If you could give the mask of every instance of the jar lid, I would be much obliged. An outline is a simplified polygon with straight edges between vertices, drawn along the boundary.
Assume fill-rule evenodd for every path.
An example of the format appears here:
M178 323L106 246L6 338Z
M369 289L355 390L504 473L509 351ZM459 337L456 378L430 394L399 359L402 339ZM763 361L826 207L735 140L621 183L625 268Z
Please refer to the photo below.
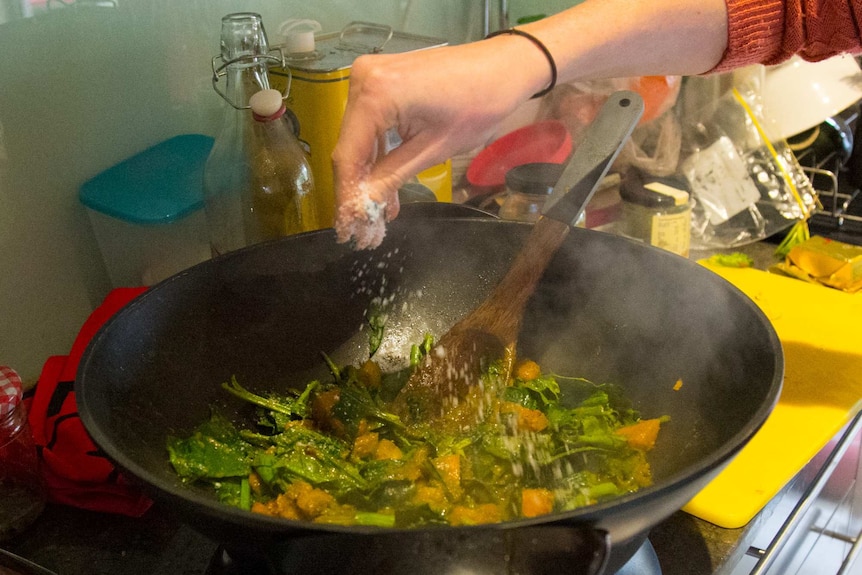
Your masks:
M546 196L551 194L565 167L563 164L540 162L523 164L512 168L506 173L505 180L506 187L510 190L526 194Z
M128 223L143 225L170 224L204 207L203 188L203 170L214 141L212 137L199 134L181 134L164 141L128 158L95 176L83 184L79 191L79 200L88 208Z
M680 180L672 177L655 177L635 172L626 175L620 186L620 197L624 201L652 208L670 208L688 204L690 197L688 186Z
M12 369L6 366L0 366L0 418L4 417L16 409L22 398L22 385L21 380L17 373Z

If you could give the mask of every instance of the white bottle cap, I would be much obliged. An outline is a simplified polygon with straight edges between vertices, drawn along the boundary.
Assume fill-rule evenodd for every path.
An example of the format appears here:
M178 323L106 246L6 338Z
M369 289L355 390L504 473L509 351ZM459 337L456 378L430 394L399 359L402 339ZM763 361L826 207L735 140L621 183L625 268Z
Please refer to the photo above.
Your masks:
M284 50L289 54L293 54L314 52L315 48L315 34L322 29L320 23L314 20L306 19L290 19L283 22L279 27L279 33L282 37Z
M315 39L313 31L307 30L309 31L294 32L285 37L285 44L284 42L285 51L290 54L298 53L313 52L315 49Z
M283 105L283 97L282 93L274 89L266 89L258 92L252 95L248 101L253 113L260 117L267 118L279 112Z

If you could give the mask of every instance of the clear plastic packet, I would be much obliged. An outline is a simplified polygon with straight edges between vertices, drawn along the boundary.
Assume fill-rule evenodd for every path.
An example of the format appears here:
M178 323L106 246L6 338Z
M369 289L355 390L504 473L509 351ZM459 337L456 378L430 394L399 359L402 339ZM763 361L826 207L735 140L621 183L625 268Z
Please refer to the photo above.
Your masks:
M762 126L762 114L759 93L761 72L757 67L735 75L687 78L678 103L682 131L681 159L678 171L689 182L695 204L692 214L692 249L733 248L764 239L806 219L816 201L816 192L785 140L770 142Z

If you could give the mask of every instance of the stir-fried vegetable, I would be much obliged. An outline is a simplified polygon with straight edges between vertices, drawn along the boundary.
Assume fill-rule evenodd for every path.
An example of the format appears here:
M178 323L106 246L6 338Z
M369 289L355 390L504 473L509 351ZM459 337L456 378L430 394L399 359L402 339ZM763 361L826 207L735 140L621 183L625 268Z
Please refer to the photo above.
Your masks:
M371 359L361 366L338 366L328 359L332 381L311 381L302 391L263 395L254 394L234 379L222 385L227 392L256 406L258 417L252 426L241 429L216 412L189 437L168 439L171 465L186 482L209 482L221 501L256 512L291 519L335 524L409 527L436 524L460 525L496 522L573 509L637 490L652 482L646 454L653 446L664 418L642 420L615 386L543 373L537 363L523 360L510 369L501 361L490 366L476 392L463 403L473 405L462 413L454 407L444 425L406 424L387 407L406 378L405 373L383 374ZM411 354L412 367L433 347L428 337Z

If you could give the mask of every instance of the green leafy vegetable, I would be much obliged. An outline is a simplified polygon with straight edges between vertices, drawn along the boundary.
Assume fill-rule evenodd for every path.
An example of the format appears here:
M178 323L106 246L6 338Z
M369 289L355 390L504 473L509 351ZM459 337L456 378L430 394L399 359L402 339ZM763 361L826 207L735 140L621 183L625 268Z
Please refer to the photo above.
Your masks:
M717 266L740 268L754 267L754 260L749 256L743 253L735 252L736 253L724 254L715 254L707 258L707 262Z
M373 358L382 343L385 329L385 315L379 305L373 305L367 315L367 321L369 328L369 358Z
M220 501L240 508L296 520L380 527L488 523L548 512L547 504L555 511L571 509L639 489L651 481L645 451L633 445L621 429L639 422L639 415L618 387L560 375L539 374L535 363L530 370L511 370L511 363L493 362L482 377L483 394L464 401L482 401L480 415L466 421L456 405L443 418L443 425L406 424L391 410L389 402L413 368L371 379L362 375L380 370L339 365L324 355L332 381L311 381L300 390L261 394L250 391L233 378L222 386L228 394L257 408L257 419L240 429L216 411L186 438L169 438L167 448L172 466L183 481L209 484ZM410 356L414 365L433 348L433 339L427 335ZM548 501L544 507L528 504L527 494Z

